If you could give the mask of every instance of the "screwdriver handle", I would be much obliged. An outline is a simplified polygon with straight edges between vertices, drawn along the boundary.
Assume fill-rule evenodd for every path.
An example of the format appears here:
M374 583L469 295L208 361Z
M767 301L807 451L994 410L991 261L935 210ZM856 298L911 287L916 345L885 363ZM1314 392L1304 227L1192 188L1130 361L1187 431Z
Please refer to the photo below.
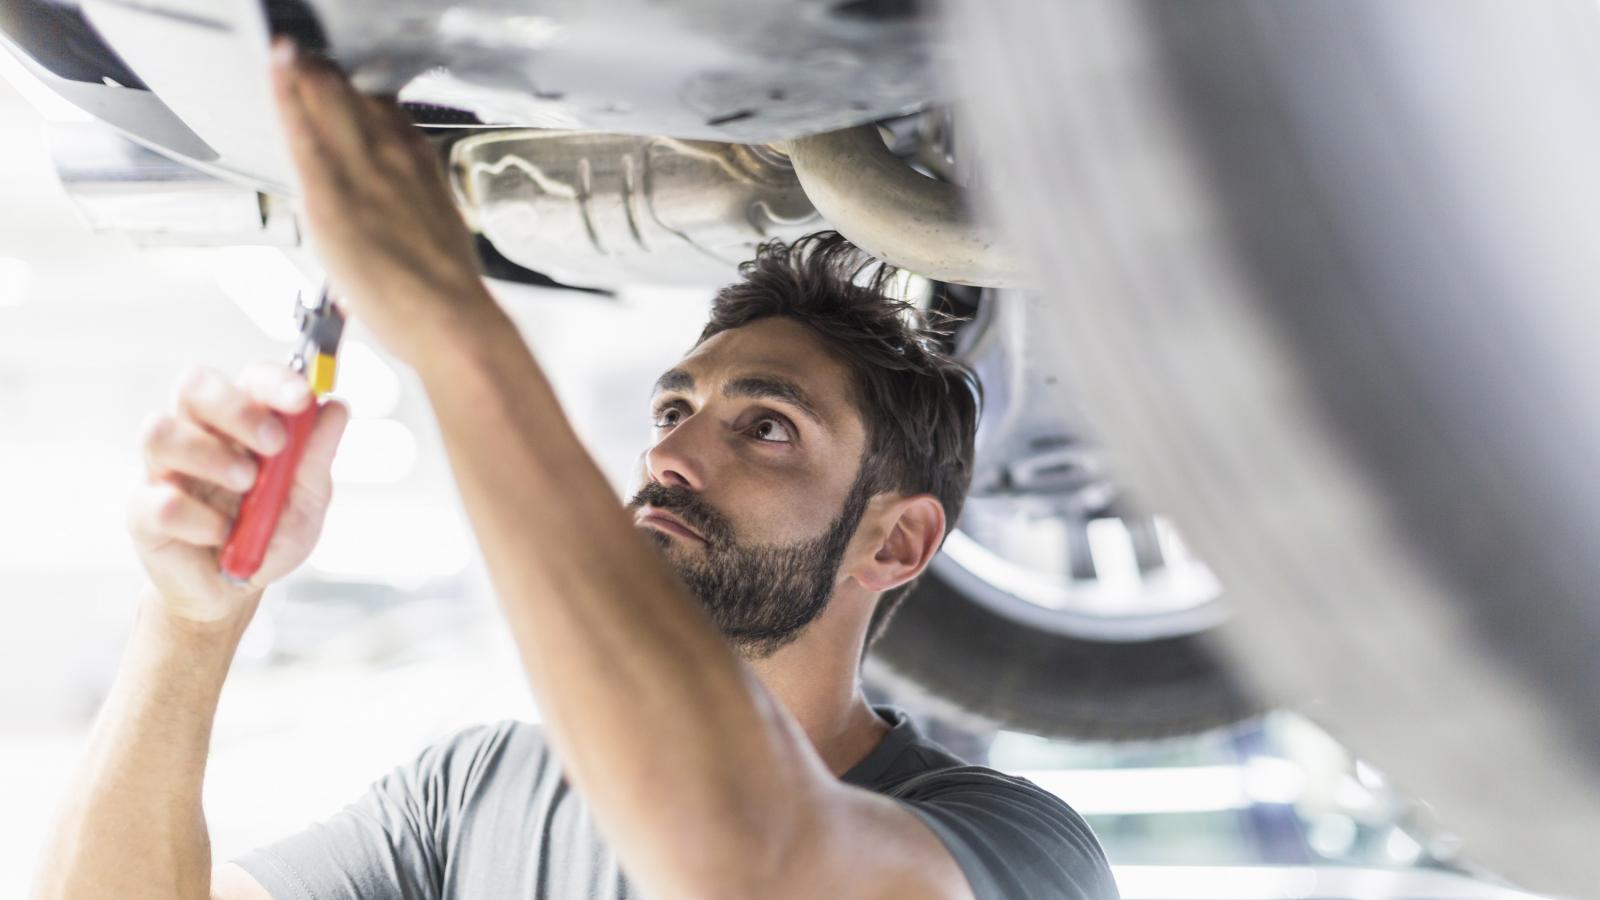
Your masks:
M316 420L321 403L315 400L299 413L281 415L288 437L284 448L276 454L263 459L255 483L243 499L232 531L220 554L220 569L226 578L240 584L247 583L259 570L294 482L294 478Z

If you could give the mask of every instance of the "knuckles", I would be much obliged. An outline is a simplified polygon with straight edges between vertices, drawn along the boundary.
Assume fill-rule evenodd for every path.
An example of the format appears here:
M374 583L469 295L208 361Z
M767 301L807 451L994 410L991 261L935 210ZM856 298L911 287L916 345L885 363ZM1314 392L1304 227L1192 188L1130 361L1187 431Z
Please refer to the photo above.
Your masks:
M257 414L256 405L243 389L234 385L212 370L194 367L179 377L175 391L176 404L181 413L208 424L238 427L251 425Z
M175 398L182 402L203 401L215 392L220 379L214 372L203 367L191 367L183 371L176 380L174 391Z
M170 530L179 525L185 520L189 505L188 497L175 486L168 484L158 487L152 511L153 520L162 530Z
M167 414L152 414L145 421L141 428L141 445L147 457L154 457L170 444L174 436L177 424L175 418Z
M174 526L182 516L182 497L175 486L165 482L143 485L130 496L127 506L126 522L129 531L136 537L146 541L162 539L170 536Z
M391 177L414 176L416 167L415 151L405 135L395 133L390 129L382 129L377 137L374 153L386 172L390 173Z

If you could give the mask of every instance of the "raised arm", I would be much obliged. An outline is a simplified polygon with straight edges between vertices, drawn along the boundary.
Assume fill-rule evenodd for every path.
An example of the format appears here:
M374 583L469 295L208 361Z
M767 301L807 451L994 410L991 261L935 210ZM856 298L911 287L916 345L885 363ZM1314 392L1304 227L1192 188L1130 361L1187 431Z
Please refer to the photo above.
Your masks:
M270 411L295 412L311 400L303 382L279 366L260 366L233 385L211 371L194 371L180 382L174 409L151 420L143 446L148 478L130 502L129 527L152 584L139 599L133 631L109 697L99 715L82 768L54 830L34 888L37 900L216 898L262 900L267 895L242 872L231 872L213 886L209 837L200 799L214 713L240 636L257 607L263 586L301 564L315 541L331 491L329 466L348 414L342 406L328 405L320 414L279 529L255 583L238 587L220 578L217 557L244 489L253 481L258 455L276 452L283 444L282 426Z
M467 232L438 173L438 157L391 104L359 96L336 72L292 57L281 45L275 81L281 114L303 185L307 217L336 289L390 350L417 369L432 400L460 489L556 751L630 877L653 897L970 897L960 871L934 835L907 810L890 800L842 785L823 765L805 735L726 644L659 555L639 535L569 425L547 380L517 333L483 287Z

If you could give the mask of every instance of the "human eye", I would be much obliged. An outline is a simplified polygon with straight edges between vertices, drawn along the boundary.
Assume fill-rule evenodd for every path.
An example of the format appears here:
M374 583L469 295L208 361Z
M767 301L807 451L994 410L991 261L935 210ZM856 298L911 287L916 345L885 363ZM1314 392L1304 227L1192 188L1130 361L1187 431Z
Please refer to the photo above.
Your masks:
M683 403L679 401L669 401L655 406L652 411L653 425L659 429L670 428L680 423L686 414Z
M780 417L768 415L758 420L746 431L754 438L759 441L769 443L790 443L794 441L795 437L793 426L786 420Z

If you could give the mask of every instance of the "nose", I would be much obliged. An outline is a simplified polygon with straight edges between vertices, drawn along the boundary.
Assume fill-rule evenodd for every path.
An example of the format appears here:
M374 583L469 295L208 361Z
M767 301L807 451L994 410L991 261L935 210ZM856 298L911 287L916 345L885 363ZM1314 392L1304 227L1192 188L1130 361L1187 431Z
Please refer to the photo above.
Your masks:
M668 431L644 453L645 467L650 480L667 486L680 487L697 492L704 489L710 454L714 452L712 429L713 424L707 416L695 415L687 418Z

